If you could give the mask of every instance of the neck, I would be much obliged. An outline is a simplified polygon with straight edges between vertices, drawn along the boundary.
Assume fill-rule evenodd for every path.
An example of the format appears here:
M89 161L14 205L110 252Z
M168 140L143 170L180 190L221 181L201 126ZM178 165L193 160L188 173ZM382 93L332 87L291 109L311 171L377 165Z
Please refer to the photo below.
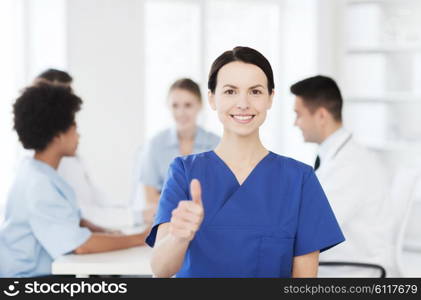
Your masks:
M324 128L322 135L322 139L320 143L322 143L339 129L342 127L342 122L333 122Z
M224 129L224 133L220 143L215 149L215 152L222 158L227 161L232 162L235 164L254 163L259 160L269 152L261 143L258 130L254 133L250 135L246 136L240 136L229 132Z
M52 168L57 169L59 164L62 157L63 156L59 155L54 151L52 151L48 149L45 150L40 152L36 152L34 156L34 158L47 164L52 167Z
M187 140L194 140L196 133L197 128L195 125L194 127L182 130L177 130L177 136L180 141Z

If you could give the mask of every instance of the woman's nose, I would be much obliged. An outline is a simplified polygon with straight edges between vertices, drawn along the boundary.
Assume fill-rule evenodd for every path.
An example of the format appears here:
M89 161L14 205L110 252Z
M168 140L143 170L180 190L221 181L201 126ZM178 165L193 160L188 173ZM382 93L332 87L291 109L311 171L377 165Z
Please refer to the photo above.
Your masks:
M249 102L248 97L245 93L245 95L240 95L240 96L237 103L237 108L244 110L249 108Z

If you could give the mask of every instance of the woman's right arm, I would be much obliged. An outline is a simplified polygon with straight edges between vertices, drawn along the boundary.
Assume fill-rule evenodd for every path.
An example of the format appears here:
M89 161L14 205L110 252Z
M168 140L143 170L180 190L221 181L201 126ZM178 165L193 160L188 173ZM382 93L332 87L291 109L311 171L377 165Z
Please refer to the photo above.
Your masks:
M142 200L144 205L143 210L140 212L144 223L149 225L153 223L157 208L161 192L159 188L162 184L163 176L160 171L160 147L162 143L157 143L156 137L151 141L149 141L140 153L138 160L138 180L139 187L143 192L144 196Z
M153 254L151 264L153 274L157 277L171 277L179 271L183 263L185 254L187 250L189 244L189 240L181 240L174 237L169 234L170 223L166 223L159 225L157 233L156 242L153 250Z
M172 211L172 216L170 222L166 223L160 224L157 231L156 242L153 249L151 264L153 274L157 277L171 277L179 271L183 263L186 252L191 240L193 239L202 222L204 216L204 212L201 197L201 190L199 180L193 180L191 184L191 192L192 200L179 201L177 208Z
M142 212L143 216L143 221L147 224L152 224L156 213L157 208L160 195L160 191L159 191L154 187L148 185L144 185L143 188L144 188L145 196L146 203L145 208Z
M144 185L145 198L147 206L157 206L160 196L160 191L155 188L155 187L148 185Z

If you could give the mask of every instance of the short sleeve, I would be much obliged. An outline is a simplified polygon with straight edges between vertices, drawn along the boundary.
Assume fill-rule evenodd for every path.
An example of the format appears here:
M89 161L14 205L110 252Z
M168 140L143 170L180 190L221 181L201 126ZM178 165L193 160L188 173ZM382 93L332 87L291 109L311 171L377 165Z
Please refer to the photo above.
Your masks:
M344 241L345 239L340 228L326 196L313 170L311 170L304 182L302 187L301 202L298 217L298 224L295 241L294 250L294 256L298 256L310 253L319 250L322 252Z
M160 175L159 168L159 164L156 156L158 152L154 151L154 143L150 142L150 143L146 145L144 149L140 153L140 157L139 161L140 165L139 170L139 179L142 184L151 186L157 189L157 190L161 190L162 186L162 179Z
M54 186L47 182L43 182L31 187L29 196L34 197L30 208L29 223L34 234L37 239L42 246L51 256L54 259L61 255L71 252L80 246L92 235L88 229L80 227L80 213L77 207L73 205L68 199L64 198Z
M149 235L146 240L147 244L152 247L154 246L158 227L160 224L165 223L170 221L172 212L178 205L179 201L188 199L188 183L186 177L184 167L181 158L176 158L171 164L169 168L166 183L165 181L159 202L157 213L155 219L152 229Z

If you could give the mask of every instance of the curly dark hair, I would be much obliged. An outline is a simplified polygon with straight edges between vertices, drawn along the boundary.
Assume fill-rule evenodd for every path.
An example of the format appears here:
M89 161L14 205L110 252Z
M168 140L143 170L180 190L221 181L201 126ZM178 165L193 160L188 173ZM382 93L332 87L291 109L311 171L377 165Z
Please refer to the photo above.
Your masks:
M61 133L65 133L75 122L75 115L80 109L82 104L82 100L72 92L70 88L45 84L27 87L13 105L14 121L14 128L18 135L20 141L25 149L33 149L36 151L43 151L53 139Z

